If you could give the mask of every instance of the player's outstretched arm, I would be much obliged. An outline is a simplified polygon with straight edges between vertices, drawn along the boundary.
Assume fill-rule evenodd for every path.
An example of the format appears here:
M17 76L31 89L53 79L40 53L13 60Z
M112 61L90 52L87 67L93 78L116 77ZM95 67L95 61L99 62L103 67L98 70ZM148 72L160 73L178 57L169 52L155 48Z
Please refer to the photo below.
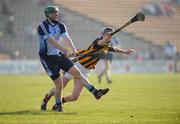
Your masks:
M136 51L133 49L124 49L113 46L108 50L114 52L123 53L128 55L133 53L134 52Z

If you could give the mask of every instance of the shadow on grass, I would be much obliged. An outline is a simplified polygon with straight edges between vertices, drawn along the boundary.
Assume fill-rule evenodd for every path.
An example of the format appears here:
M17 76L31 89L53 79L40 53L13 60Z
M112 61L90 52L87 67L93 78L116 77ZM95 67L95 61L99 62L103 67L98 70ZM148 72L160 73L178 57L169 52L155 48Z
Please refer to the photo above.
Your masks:
M74 115L78 113L72 112L58 112L48 111L44 111L30 110L22 110L24 111L20 111L8 112L0 112L0 116L5 115L57 115L55 114L64 115Z

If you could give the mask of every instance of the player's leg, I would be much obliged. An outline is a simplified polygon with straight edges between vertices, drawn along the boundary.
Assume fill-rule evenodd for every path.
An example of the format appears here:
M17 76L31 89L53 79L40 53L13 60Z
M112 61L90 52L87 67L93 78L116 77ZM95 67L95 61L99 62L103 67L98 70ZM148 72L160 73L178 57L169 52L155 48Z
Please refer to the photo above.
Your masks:
M45 96L43 100L47 102L48 104L48 101L51 99L52 95L53 97L56 91L56 88L54 87L50 89L50 90Z
M74 82L74 86L72 94L67 96L63 97L63 103L74 101L78 100L78 99L80 96L82 92L83 88L82 84L80 82L76 81Z
M75 79L74 82L74 86L72 94L65 97L63 97L63 103L67 102L76 101L80 96L82 92L83 88L82 84ZM85 78L88 78L90 71L91 73L90 69L88 69L83 66L78 62L75 63L75 64L77 67L81 72ZM71 79L74 77L68 73L65 73L64 77L69 78L67 79Z
M112 83L112 80L110 78L110 66L111 62L108 60L107 59L105 72L107 82L110 83Z
M108 88L104 89L100 89L98 90L85 78L76 66L71 67L68 71L68 73L69 73L74 76L74 79L78 82L79 82L84 86L94 95L96 99L99 99L109 91L109 89Z
M74 87L73 92L69 95L62 98L62 101L63 103L77 100L79 97L83 89L83 87L80 82L79 82L75 80L74 81ZM75 64L85 77L88 78L90 71L90 70L85 68L78 62L75 63ZM63 82L63 86L65 87L70 80L74 78L72 75L66 72L62 78ZM49 93L47 96L48 100L50 95L51 97L54 93L55 88L53 88Z
M55 92L56 88L54 87L52 88L51 88L49 92L45 95L44 99L48 102L51 98L53 95L54 97L54 95L56 91ZM64 89L70 80L67 78L63 76L62 77L63 89Z
M48 102L52 97L52 95L53 97L56 92L56 88L54 86L53 89L52 87L48 93L47 93L43 99L43 102L41 103L45 103L41 105L41 110L46 110L46 107ZM63 89L64 88L65 88L68 83L70 80L71 79L69 79L64 76L62 76ZM62 102L63 104L63 99Z
M67 72L73 76L76 82L77 81L79 82L88 89L91 93L96 94L97 94L98 90L86 79L75 65L73 65L72 61L71 61L67 58L64 56L63 57L63 63L61 64L61 68L66 72ZM96 95L97 97L98 100L102 95L102 92L101 94L99 93L101 95ZM110 90L108 89L106 89L107 92L105 94Z
M107 56L107 52L105 55L100 58L103 60L105 66L99 74L98 77L98 81L100 84L102 80L101 80L103 75L106 73L106 64Z
M55 89L56 87L54 94L56 102L55 103L52 109L52 110L56 111L63 112L62 103L61 97L62 93L62 86L63 88L62 84L62 80L60 76L56 79L54 80L53 81L55 85Z
M107 55L106 69L106 71L105 72L107 73L105 73L107 82L110 83L112 83L112 80L110 78L110 66L112 62L113 56L113 54L109 52Z
M80 82L76 81L74 81L74 88L72 94L64 97L63 96L62 101L63 103L77 100L79 97L82 91L83 87ZM68 73L64 73L66 74L62 77L63 83L63 87L65 88L68 83L72 78L73 80L73 76ZM55 94L56 90L56 88L52 88L49 92L50 93L46 94L44 100L46 100L47 103L54 94Z
M59 111L63 111L62 104L61 96L62 88L62 82L60 77L58 78L53 81L55 85L55 88L53 88L48 92L50 93L46 94L42 102L41 106L41 110L46 110L47 106L47 104L50 99L54 94L55 98L55 104L57 107L56 106L58 112Z
M105 66L98 76L98 82L101 83L102 81L102 77L106 72L106 59L103 60Z
M83 89L83 87L80 82L76 81L74 81L74 86L72 94L69 95L62 98L62 103L64 103L74 101L78 99ZM45 100L47 105L48 102L55 93L56 92L56 88L52 88L49 92L50 93L46 94L43 100L44 102ZM66 76L66 73L65 76L62 77L63 83L64 85L65 83L64 89L67 83L68 83L70 79L69 80Z
M53 110L59 111L63 111L61 99L62 85L63 85L62 82L59 72L60 70L59 61L56 61L60 58L58 57L54 56L56 57L49 57L48 59L48 57L45 59L41 59L42 64L45 69L47 73L51 78L54 83L56 89L55 91L55 95L54 93L55 97L55 109ZM45 101L44 99L41 105L41 110L46 110L47 101L46 103L47 98Z
M59 74L60 70L61 68L64 72L68 72L67 71L71 69L69 68L72 68L74 66L72 62L73 61L71 61L62 54L61 55L61 56L56 59L56 62L58 62L58 66L55 67L60 68L58 72ZM52 110L56 110L58 105L56 104L55 104L52 109ZM62 100L60 100L61 102L61 107L63 105ZM56 90L58 90L57 87ZM63 80L62 83L63 85ZM62 87L61 88L62 90Z

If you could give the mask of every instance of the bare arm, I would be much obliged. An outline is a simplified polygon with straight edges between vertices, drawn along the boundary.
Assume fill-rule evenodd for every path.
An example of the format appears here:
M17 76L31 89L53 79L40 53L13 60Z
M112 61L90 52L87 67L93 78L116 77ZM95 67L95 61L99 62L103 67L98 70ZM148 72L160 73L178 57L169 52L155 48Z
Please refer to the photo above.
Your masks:
M78 53L70 37L69 36L64 36L66 37L63 37L66 44L67 42L68 47L72 50L74 54L77 54Z
M55 40L53 37L49 37L47 40L48 42L52 44L52 45L66 54L67 50L67 49L63 47L57 42Z
M133 49L124 49L113 46L111 47L110 47L109 51L121 53L127 54L128 55L136 51Z

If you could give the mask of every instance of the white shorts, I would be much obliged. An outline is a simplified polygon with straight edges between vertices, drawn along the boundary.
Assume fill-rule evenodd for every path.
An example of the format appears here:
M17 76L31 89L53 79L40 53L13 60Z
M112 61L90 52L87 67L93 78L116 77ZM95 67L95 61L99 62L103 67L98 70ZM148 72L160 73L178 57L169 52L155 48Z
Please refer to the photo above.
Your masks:
M75 63L73 64L76 65L76 66L81 72L85 78L88 78L89 74L91 71L91 70L86 68L79 63L79 61L78 61ZM66 72L64 76L68 79L70 80L73 79L73 76L70 74Z

